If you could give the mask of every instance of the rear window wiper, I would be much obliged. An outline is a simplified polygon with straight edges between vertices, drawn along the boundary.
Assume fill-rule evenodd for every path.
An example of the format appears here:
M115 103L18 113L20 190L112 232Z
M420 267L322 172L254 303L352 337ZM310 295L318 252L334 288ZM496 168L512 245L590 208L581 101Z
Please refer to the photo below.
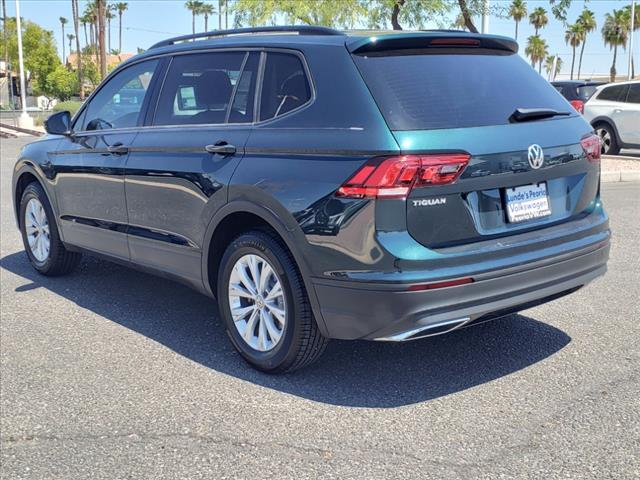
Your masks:
M508 120L512 123L515 123L536 120L558 116L567 116L571 115L571 112L564 112L553 109L541 108L517 108L511 115Z

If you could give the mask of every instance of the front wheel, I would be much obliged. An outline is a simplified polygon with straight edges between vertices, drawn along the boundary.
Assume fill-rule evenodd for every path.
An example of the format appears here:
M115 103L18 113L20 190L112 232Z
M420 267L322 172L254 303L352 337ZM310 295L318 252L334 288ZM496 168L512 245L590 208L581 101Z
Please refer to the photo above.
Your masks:
M296 370L314 362L324 350L328 341L320 333L312 313L305 287L297 267L291 255L275 235L261 231L251 231L240 236L231 242L224 254L218 276L217 296L221 315L232 343L245 360L257 369L270 373L279 373Z
M20 228L25 249L32 266L43 275L54 276L67 274L75 268L81 259L81 254L69 251L65 247L60 239L52 208L44 191L40 184L33 182L26 187L22 195L20 205Z

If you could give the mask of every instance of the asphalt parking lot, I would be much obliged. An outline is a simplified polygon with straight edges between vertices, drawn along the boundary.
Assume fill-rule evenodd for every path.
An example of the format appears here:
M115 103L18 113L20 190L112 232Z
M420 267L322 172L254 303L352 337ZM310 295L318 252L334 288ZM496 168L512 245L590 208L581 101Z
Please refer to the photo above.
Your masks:
M52 279L40 276L29 266L14 222L10 197L11 168L23 139L0 139L1 239L0 403L1 477L8 479L64 479L385 478L569 478L574 479L639 478L640 470L640 183L603 184L603 196L614 234L608 275L569 297L510 317L443 336L404 344L357 342L332 342L320 362L310 368L287 376L268 376L252 370L234 353L218 321L215 302L182 286L103 261L86 258L73 276Z

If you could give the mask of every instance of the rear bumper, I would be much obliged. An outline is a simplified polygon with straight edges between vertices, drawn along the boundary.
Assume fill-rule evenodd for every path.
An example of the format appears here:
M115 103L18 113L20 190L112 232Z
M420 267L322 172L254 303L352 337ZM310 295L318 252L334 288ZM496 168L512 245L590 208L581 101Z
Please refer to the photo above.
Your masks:
M315 279L314 284L322 315L330 337L341 339L404 340L421 337L431 331L440 333L491 315L527 308L553 299L573 291L605 273L609 252L608 230L606 239L583 248L535 262L470 275L475 281L469 284L423 291L407 291L410 286L421 282L405 283L367 283L339 280Z

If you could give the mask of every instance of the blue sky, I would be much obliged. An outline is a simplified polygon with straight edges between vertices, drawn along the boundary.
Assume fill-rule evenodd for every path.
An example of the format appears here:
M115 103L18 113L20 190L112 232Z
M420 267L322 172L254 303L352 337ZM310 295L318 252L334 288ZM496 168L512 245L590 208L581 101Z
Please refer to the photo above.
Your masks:
M146 48L152 44L167 37L191 32L191 15L184 7L184 1L168 0L128 0L129 8L123 16L123 52L136 52L137 47ZM602 41L600 31L606 13L630 4L630 0L589 0L586 4L596 15L598 29L588 37L583 62L583 73L588 74L604 74L608 72L612 61L612 54ZM61 52L61 32L58 18L62 16L71 19L71 0L20 0L22 17L31 20L54 32ZM548 0L527 0L529 12L540 5L549 10L550 24L540 33L550 46L550 53L557 53L563 58L564 64L562 72L566 73L570 70L571 56L571 48L564 43L564 26L551 15ZM514 22L508 19L492 17L490 21L490 33L514 36ZM569 15L569 23L574 21L585 5L585 0L573 0ZM519 41L524 43L527 37L534 33L532 26L526 22L521 22L519 32ZM617 70L620 75L625 75L627 71L627 52L619 51ZM637 36L633 50L636 65L640 71L640 35ZM112 22L112 48L117 48L117 35L118 25L117 20ZM7 0L7 9L10 16L15 15L15 0ZM492 4L499 7L507 7L510 0L491 0ZM217 27L217 16L209 19L210 29ZM197 21L198 28L203 29L203 20L200 16ZM84 9L85 2L80 1L80 10ZM437 29L436 24L425 26ZM640 2L636 2L636 8L640 8ZM217 0L211 2L217 6Z

